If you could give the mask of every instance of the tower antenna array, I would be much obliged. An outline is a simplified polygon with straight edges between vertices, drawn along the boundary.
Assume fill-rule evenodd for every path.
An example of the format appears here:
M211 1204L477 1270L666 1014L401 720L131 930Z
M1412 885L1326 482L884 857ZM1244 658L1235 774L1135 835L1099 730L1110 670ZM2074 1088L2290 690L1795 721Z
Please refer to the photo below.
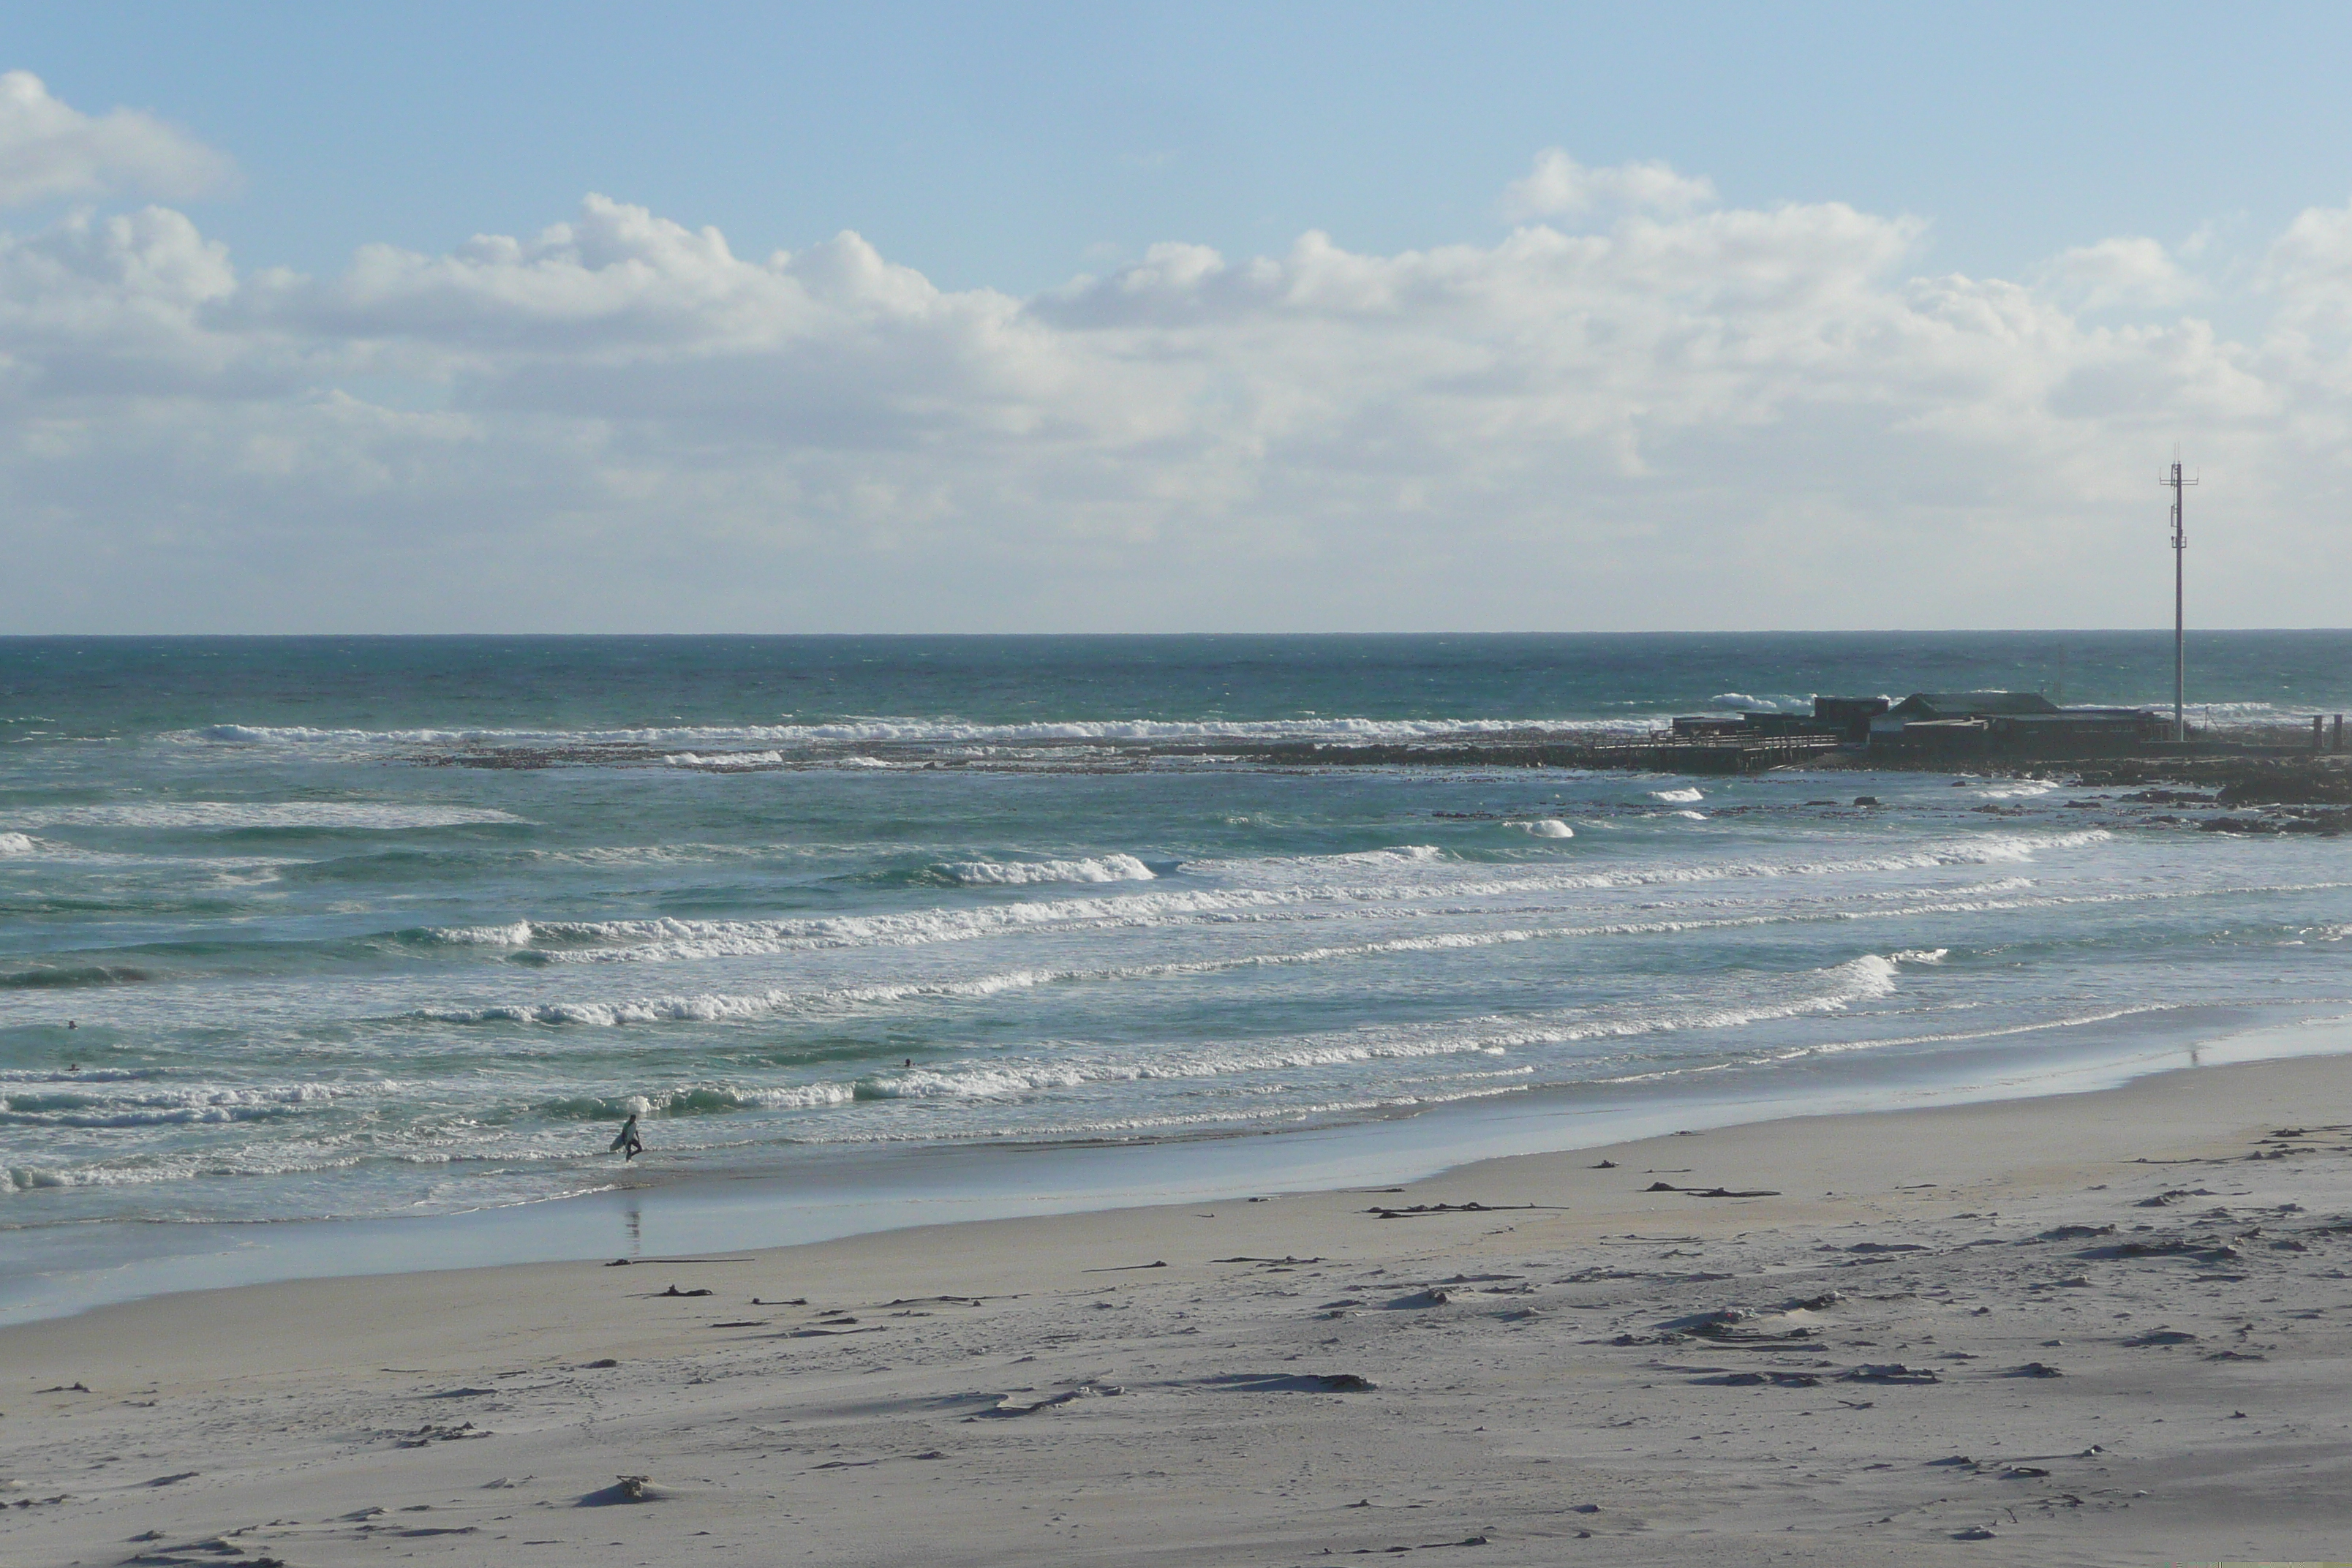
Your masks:
M2160 478L2159 483L2169 487L2173 492L2170 518L2172 531L2171 542L2176 557L2175 605L2176 614L2176 675L2174 741L2186 741L2185 705L2185 532L2183 508L2183 488L2198 485L2198 479L2183 477L2183 466L2177 455L2168 476Z

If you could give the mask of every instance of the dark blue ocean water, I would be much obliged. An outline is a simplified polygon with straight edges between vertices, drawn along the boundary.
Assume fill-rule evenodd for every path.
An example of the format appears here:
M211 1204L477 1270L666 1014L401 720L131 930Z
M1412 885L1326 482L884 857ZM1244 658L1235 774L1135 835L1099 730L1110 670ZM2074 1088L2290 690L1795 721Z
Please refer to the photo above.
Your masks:
M925 638L36 639L0 644L0 1226L440 1212L576 1192L614 1179L605 1146L624 1114L642 1113L651 1177L773 1169L824 1148L1184 1138L1409 1115L1494 1097L1900 1085L1960 1059L2020 1089L2103 1050L2351 1011L2352 849L2346 841L2202 834L2115 791L1956 775L1778 774L1740 781L1494 768L1273 768L1214 754L1221 737L1451 737L1528 727L1645 729L1672 713L1802 704L1811 694L2012 686L2084 702L2169 702L2169 637L2105 633L1801 636ZM2352 710L2352 633L2200 635L2190 643L2192 715L2223 725Z

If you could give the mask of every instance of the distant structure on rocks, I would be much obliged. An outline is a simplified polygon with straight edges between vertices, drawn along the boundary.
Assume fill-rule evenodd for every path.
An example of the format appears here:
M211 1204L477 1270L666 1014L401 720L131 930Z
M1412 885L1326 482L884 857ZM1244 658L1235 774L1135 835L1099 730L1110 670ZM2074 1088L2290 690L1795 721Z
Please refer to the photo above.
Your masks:
M1678 741L1727 742L1770 738L1869 747L1874 752L2086 756L2131 752L2169 739L2170 726L2158 711L2146 708L2060 707L2040 693L2006 691L1916 692L1897 703L1884 698L1816 697L1811 715L1770 713L1677 718L1673 735Z
M2078 755L2136 750L2149 742L2170 739L2170 728L2157 710L2144 708L2060 707L2042 695L2030 692L1989 691L1957 693L1915 693L1869 722L1872 743L1935 744L1947 739L1979 743L1995 750L2033 753Z

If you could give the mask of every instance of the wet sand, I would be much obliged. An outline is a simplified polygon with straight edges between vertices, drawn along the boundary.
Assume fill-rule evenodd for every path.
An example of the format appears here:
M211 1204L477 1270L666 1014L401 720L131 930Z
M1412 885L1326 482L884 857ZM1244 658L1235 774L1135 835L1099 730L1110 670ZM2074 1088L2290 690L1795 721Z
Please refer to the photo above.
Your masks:
M0 1560L46 1563L658 1563L1284 1564L1428 1550L1450 1563L2118 1563L2352 1556L2352 1057L2178 1071L2095 1094L1762 1123L1473 1165L1407 1186L940 1226L696 1260L536 1265L298 1282L176 1295L0 1331Z

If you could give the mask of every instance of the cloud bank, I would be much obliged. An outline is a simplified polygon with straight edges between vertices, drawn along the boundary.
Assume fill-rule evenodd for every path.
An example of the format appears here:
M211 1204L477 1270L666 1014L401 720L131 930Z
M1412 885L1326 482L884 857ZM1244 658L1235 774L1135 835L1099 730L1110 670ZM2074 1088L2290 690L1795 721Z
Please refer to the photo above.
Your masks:
M1369 256L1308 232L1280 255L1241 258L1180 243L1034 297L941 289L853 234L760 258L737 256L723 237L602 195L530 237L481 237L443 256L372 245L333 278L243 268L178 211L80 212L0 244L0 616L16 630L555 629L657 630L1504 629L2155 624L2170 609L2158 466L2180 438L2206 476L2191 520L2200 617L2214 624L2343 624L2344 584L2334 551L2352 429L2352 207L2307 211L2226 296L2269 324L2242 342L2186 310L2218 289L2156 240L2124 236L2068 251L2025 283L1924 272L1924 223L1828 202L1740 209L1662 163L1592 170L1549 151L1502 198L1525 222L1493 242ZM0 188L61 190L63 162L2 155ZM58 106L69 136L110 124ZM134 159L75 165L129 180Z
M19 205L46 200L133 194L180 199L211 194L234 183L234 164L224 156L148 114L121 107L100 117L82 113L51 96L39 78L24 70L0 73L0 205Z

